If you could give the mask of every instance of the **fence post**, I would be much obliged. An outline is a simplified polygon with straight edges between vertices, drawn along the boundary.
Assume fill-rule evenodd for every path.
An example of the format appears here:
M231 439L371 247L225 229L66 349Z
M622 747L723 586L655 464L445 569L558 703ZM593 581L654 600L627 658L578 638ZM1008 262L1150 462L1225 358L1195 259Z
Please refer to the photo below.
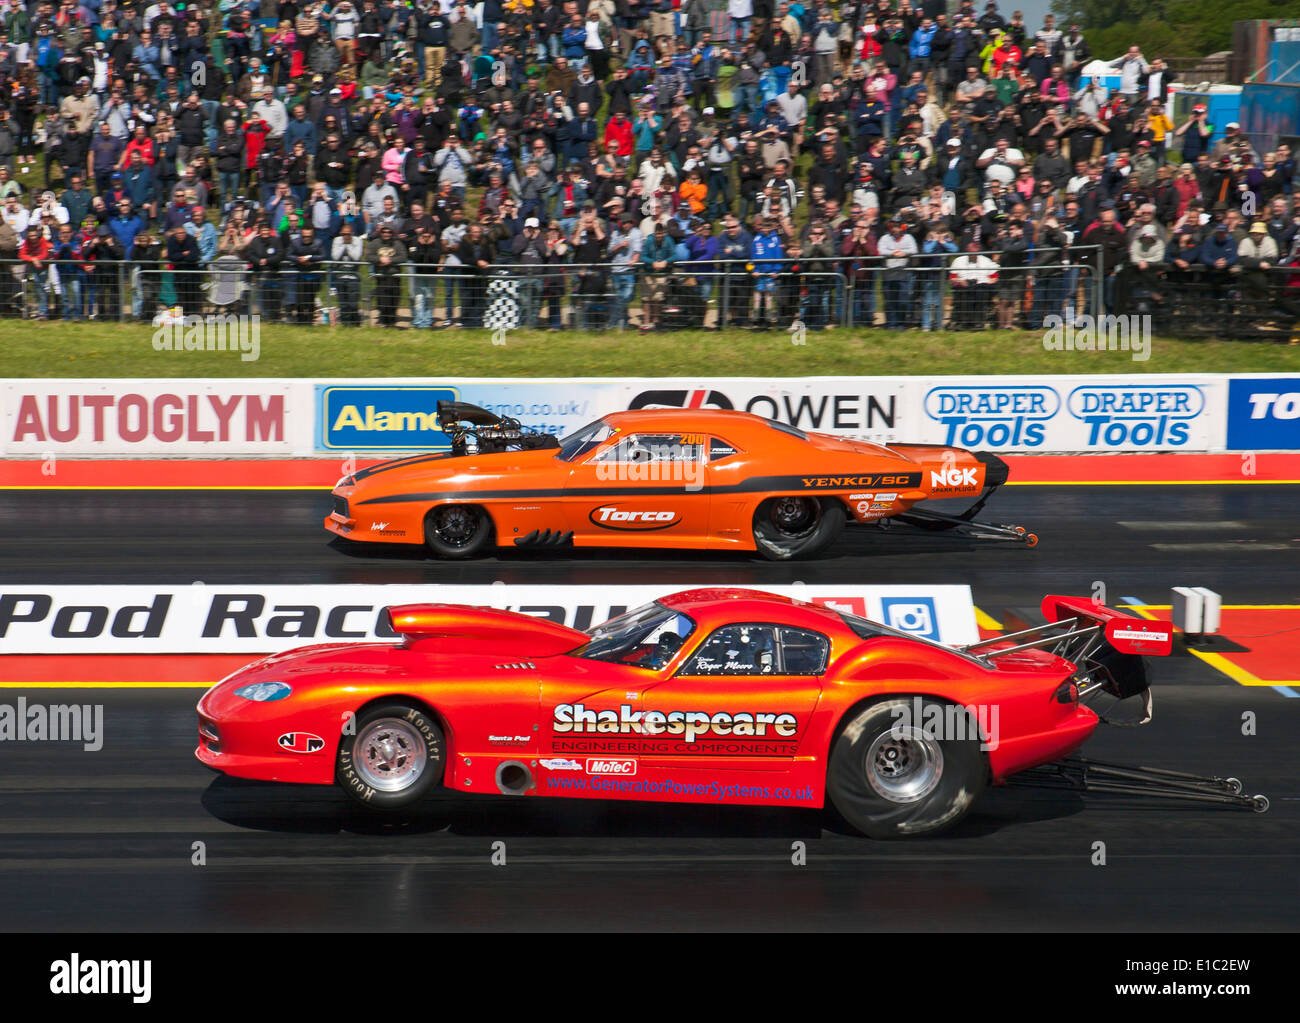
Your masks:
M1104 260L1104 247L1098 246L1096 250L1096 271L1094 284L1093 307L1092 312L1094 323L1099 322L1105 306L1104 297L1105 267Z
M945 329L947 325L947 319L945 310L949 291L947 265L942 263L935 268L939 276L938 289L938 302L935 319L934 330L940 330Z

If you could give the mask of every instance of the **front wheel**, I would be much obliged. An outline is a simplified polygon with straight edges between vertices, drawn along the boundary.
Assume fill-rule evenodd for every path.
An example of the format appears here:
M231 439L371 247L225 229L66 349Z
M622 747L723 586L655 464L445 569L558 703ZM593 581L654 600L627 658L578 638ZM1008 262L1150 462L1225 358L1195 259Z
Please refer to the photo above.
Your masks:
M492 525L491 519L482 508L472 505L441 505L430 510L425 519L425 538L427 546L440 557L448 559L463 559L472 557L484 547L491 533Z
M441 728L426 711L405 703L393 702L374 707L357 716L352 727L341 737L336 764L336 781L351 797L364 805L381 809L405 808L417 802L439 783L443 775L445 742Z
M911 837L946 830L963 817L983 790L988 776L977 726L967 711L929 698L894 698L862 708L845 725L832 748L828 769L827 790L833 806L851 826L871 838Z
M844 509L836 501L807 497L787 496L768 498L759 504L753 519L753 534L757 550L770 560L789 560L814 554L831 545L845 524Z

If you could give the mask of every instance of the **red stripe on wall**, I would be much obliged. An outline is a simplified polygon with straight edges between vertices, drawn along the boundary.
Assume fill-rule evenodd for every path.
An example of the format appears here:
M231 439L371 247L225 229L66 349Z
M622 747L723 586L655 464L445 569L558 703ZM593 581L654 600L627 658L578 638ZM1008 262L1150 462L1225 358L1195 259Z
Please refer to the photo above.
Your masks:
M259 654L188 654L110 655L71 654L67 655L0 655L0 681L7 685L26 684L37 686L47 684L91 683L102 685L171 684L212 685L232 672L258 659Z
M378 463L379 458L345 464L341 459L312 458L308 459L159 459L66 460L12 459L0 463L0 489L330 489L344 473ZM1005 455L1011 469L1011 484L1071 483L1078 484L1158 482L1259 482L1300 480L1300 452L1265 452L1256 454Z

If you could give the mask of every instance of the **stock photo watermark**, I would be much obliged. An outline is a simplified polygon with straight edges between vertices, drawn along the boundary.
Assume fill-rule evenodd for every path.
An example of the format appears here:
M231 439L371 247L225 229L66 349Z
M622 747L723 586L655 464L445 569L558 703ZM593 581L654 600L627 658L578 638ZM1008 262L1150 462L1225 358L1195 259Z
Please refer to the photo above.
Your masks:
M241 361L250 362L260 359L261 343L261 315L227 314L185 315L171 311L163 311L154 317L151 325L155 328L152 338L153 348L157 351L190 352L198 351L239 353Z
M911 739L919 734L931 739L956 742L977 741L983 751L997 750L1000 742L1000 709L998 705L973 704L967 705L941 704L914 696L911 701L889 708L894 720L890 730L891 737L899 741Z
M103 726L104 708L102 704L55 704L29 703L25 697L18 697L16 704L0 703L0 742L64 742L81 743L85 752L96 752L103 748Z
M623 444L618 447L612 457L599 461L596 465L596 478L604 481L637 482L659 482L682 483L684 491L691 492L702 490L704 483L703 438L696 443L688 436L683 436L679 442Z
M1096 317L1082 313L1069 320L1054 314L1045 317L1044 324L1047 328L1043 338L1043 347L1045 351L1128 352L1134 362L1146 362L1151 356L1152 319L1151 315L1118 315L1106 314Z

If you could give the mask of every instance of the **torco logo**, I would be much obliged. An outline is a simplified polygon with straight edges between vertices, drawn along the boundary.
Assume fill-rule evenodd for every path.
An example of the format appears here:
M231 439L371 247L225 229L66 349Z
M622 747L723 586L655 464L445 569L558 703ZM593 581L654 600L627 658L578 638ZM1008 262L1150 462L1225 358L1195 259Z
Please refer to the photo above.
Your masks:
M636 774L637 764L635 759L603 759L587 759L585 763L586 773L594 775L606 775L631 776Z
M1204 409L1205 397L1200 388L1193 385L1089 385L1076 388L1068 395L1067 408L1071 415L1089 425L1087 444L1110 446L1180 446L1188 443L1190 424Z
M669 510L641 510L623 509L613 505L606 505L594 509L589 516L590 521L601 528L619 530L648 531L667 528L681 520L679 514Z
M592 710L580 703L557 705L554 710L553 731L557 733L616 735L681 736L688 744L698 737L715 736L755 737L773 734L784 737L794 736L797 732L797 720L793 714L754 713L664 712L656 710L634 711L630 705L624 704L618 709Z
M277 741L278 746L286 752L301 753L317 753L323 750L325 744L323 739L311 733L299 732L289 732L281 735Z
M1047 421L1059 412L1060 400L1052 386L1010 385L1006 386L944 386L933 388L927 393L924 404L926 414L948 429L943 444L969 447L982 444L994 447L1035 447L1044 444Z

